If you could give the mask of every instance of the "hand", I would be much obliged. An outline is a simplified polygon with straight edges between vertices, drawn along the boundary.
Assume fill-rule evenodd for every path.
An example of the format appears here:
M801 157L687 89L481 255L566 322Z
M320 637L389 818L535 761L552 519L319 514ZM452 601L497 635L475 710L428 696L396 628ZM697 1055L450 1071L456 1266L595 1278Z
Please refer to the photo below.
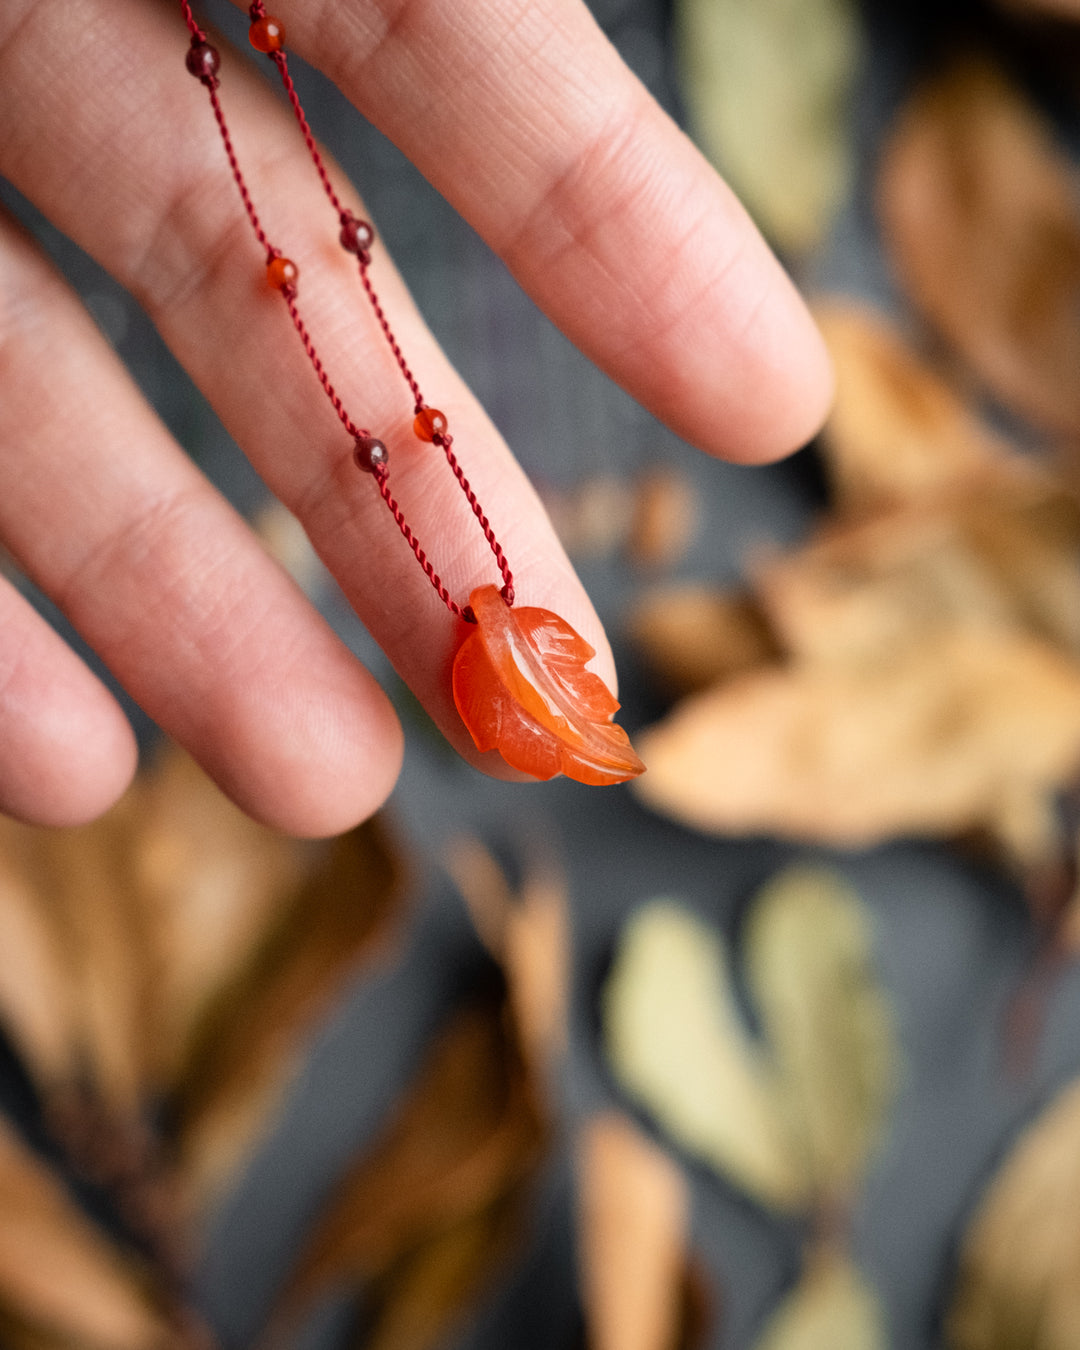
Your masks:
M831 388L826 356L799 298L728 190L626 69L579 0L279 0L289 47L320 67L392 138L505 260L523 286L586 354L678 433L709 452L746 462L769 460L802 444L822 419ZM299 835L339 832L376 809L391 790L401 759L401 730L384 694L171 439L63 281L12 221L0 216L0 539L29 576L55 600L146 710L252 815ZM454 745L478 761L451 701L448 672L458 630L407 549L313 377L278 297L269 288L202 88L183 68L188 37L177 5L136 0L3 0L0 20L0 172L137 297L271 489L298 516L362 619ZM394 488L455 597L492 578L491 557L443 463L412 448L410 402L342 251L332 244L333 221L294 124L259 72L223 49L221 97L253 197L285 252L303 251L302 312L350 409L393 446ZM134 738L111 696L7 582L0 578L0 810L41 823L70 824L97 815L122 791L135 767ZM429 400L447 413L468 472L515 567L519 599L560 613L598 648L597 671L613 684L610 656L597 620L530 487L479 406L446 362L377 243L371 276Z

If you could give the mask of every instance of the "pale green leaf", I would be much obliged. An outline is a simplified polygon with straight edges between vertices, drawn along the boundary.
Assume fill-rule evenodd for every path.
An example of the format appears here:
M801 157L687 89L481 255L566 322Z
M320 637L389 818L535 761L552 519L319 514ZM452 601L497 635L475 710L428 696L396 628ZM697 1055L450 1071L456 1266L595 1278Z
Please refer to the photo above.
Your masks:
M879 1301L855 1267L841 1254L826 1249L812 1252L799 1283L770 1319L754 1350L884 1350L887 1340Z
M814 1193L821 1200L844 1201L858 1185L871 1152L880 1137L895 1090L899 1057L891 1012L873 970L866 912L858 897L836 873L825 868L793 867L773 879L757 897L748 921L746 951L748 978L784 1090L783 1105L789 1114L791 1136L799 1141Z
M685 95L694 133L766 231L781 247L805 251L820 241L847 189L851 171L848 105L860 45L854 5L844 0L678 0L677 13Z
M724 947L715 933L685 909L671 901L656 901L638 911L627 926L615 966L604 991L604 1029L612 1069L627 1091L643 1103L670 1137L767 1203L783 1208L800 1208L810 1201L809 1180L787 1131L777 1083L767 1060L746 1032L734 999Z

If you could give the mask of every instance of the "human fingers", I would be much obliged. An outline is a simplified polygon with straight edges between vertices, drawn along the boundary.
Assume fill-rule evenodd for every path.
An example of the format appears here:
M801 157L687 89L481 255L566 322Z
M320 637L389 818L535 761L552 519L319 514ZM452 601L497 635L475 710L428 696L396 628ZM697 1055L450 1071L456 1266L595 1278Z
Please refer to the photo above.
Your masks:
M505 260L526 290L584 352L680 435L709 451L746 462L764 460L798 447L817 429L831 396L831 372L822 342L793 287L730 190L628 70L580 0L343 0L297 6L278 0L290 44L334 79L350 99L398 145Z
M188 38L178 14L134 0L81 0L76 13L36 0L22 0L22 21L1 37L0 117L14 129L0 144L0 168L62 228L107 266L138 297L275 493L296 513L358 612L445 733L467 756L478 758L453 706L448 672L462 633L429 584L372 484L353 464L352 447L307 363L280 296L265 285L265 256L251 235L203 89L183 71ZM347 404L391 446L393 485L417 534L455 597L465 603L474 585L500 579L487 542L445 462L411 435L412 400L360 289L300 137L286 110L247 64L225 56L220 94L251 192L276 243L298 263L304 317ZM522 602L553 608L597 646L599 672L611 682L611 663L602 632L533 492L489 422L448 365L377 243L373 268L386 310L430 401L449 415L461 457L513 565Z
M400 761L400 729L383 693L256 541L246 526L169 438L73 295L12 221L0 216L0 352L4 391L0 421L0 537L25 572L57 602L149 714L189 748L233 797L253 815L297 834L330 834L347 828L379 806L392 787ZM71 823L97 815L122 789L134 766L133 739L116 704L85 667L5 582L0 593L0 809L45 824Z
M0 769L0 812L33 823L60 826L80 825L105 811L128 785L136 763L135 740L121 710L106 689L7 580L0 576Z

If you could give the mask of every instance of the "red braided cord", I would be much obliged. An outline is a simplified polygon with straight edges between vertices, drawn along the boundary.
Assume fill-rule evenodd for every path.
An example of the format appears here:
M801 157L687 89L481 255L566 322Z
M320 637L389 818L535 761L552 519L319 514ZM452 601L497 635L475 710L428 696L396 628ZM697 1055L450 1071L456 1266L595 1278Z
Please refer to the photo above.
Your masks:
M283 291L287 305L295 327L310 361L321 384L344 427L354 439L367 433L354 423L347 411L341 398L331 382L298 310L295 294Z
M514 590L512 573L502 548L477 497L452 450L452 437L448 434L436 438L441 442L446 458L466 497L476 517L491 548L504 580L503 596L509 606L514 603Z
M409 544L422 568L447 607L452 613L471 622L475 622L475 617L472 612L461 607L452 598L448 590L434 568L406 520L404 514L392 495L388 481L388 473L385 466L381 466L372 472L378 488L390 510L403 536Z
M206 87L231 171L251 226L270 263L281 255L264 232L238 161L217 92L217 75L200 78ZM453 598L426 555L389 488L388 471L384 462L373 470L377 486L401 532L443 602L452 613L470 622L476 622L471 606L461 607ZM327 197L343 224L353 219L335 192L288 69L287 55L280 49L270 54L279 72L289 102ZM310 362L341 423L355 440L368 434L354 423L329 377L297 307L295 286L281 287L294 326ZM479 502L451 448L452 438L447 434L433 438L440 444L494 555L504 581L501 593L509 606L514 602L513 578L506 557ZM406 361L368 275L369 254L363 250L358 255L360 279L378 323L413 396L415 410L418 415L426 406L418 383ZM206 35L194 17L190 0L179 0L182 15L194 44L206 43ZM253 21L267 17L264 0L252 0L248 12Z

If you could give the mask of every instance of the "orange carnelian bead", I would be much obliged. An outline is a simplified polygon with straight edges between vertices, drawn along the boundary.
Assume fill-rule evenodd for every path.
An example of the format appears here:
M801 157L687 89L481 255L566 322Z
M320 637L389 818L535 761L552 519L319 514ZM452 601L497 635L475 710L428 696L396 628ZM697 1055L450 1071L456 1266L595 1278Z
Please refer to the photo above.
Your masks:
M267 267L267 278L270 285L276 289L284 291L294 289L298 278L298 268L291 260L282 256L275 256Z
M271 54L283 48L285 38L285 31L283 23L274 17L267 15L254 21L249 28L249 40L255 49L266 54Z
M446 433L448 424L447 419L441 411L425 406L415 417L413 427L415 435L424 442L434 442L436 436L442 437Z

